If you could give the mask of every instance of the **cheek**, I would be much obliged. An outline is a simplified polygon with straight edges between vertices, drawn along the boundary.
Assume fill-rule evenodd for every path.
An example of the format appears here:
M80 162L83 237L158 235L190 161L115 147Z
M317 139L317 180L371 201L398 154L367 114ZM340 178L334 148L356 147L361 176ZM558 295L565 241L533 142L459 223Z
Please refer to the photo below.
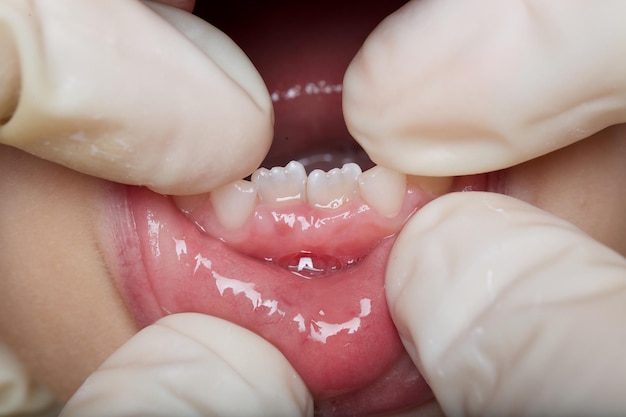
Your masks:
M597 240L626 256L626 217L623 215L626 209L626 188L624 184L626 176L626 125L619 125L607 129L587 139L569 147L537 159L507 170L505 192L559 216L575 224Z
M100 363L136 331L131 322L114 288L100 257L95 232L99 204L106 195L107 182L80 175L8 147L0 146L0 248L0 337L17 352L34 378L46 385L61 399L65 400Z

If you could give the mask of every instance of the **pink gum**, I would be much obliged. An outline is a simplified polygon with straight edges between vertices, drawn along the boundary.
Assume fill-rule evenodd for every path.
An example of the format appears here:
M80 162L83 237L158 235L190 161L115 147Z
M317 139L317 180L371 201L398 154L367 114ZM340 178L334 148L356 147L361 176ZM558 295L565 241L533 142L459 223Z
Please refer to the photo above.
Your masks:
M344 265L351 264L363 258L384 239L398 232L410 216L434 197L413 185L407 188L403 206L399 214L392 218L385 218L360 198L354 200L336 209L326 209L315 207L303 202L280 206L264 203L259 203L252 214L240 229L232 230L224 227L217 218L208 197L192 208L178 207L194 222L208 234L221 240L234 249L241 253L261 259L277 261L282 258L301 252L309 252L317 256L331 255Z

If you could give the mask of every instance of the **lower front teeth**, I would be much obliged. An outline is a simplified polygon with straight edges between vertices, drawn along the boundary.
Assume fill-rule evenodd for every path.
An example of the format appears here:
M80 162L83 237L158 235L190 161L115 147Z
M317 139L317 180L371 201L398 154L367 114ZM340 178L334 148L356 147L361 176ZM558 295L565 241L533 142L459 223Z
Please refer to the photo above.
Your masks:
M307 185L307 194L309 204L319 207L326 208L337 208L348 202L353 200L358 194L358 190L357 179L361 173L361 169L357 164L349 163L344 165L341 169L335 168L327 172L317 169L313 171L309 174Z
M362 174L358 180L360 193L363 199L373 208L386 217L391 218L396 216L401 210L403 204L407 184L406 175L380 166L376 166Z
M238 180L212 191L210 197L215 214L223 226L230 229L237 229L241 227L256 207L258 190L257 185L245 180Z
M224 226L231 229L236 229L242 226L253 211L259 201L275 205L283 205L304 202L324 209L336 209L360 196L371 207L384 216L391 218L398 214L404 201L407 182L405 175L382 167L375 167L363 173L357 164L349 163L340 168L335 168L327 172L315 170L307 177L303 164L293 160L285 168L277 167L270 169L260 168L252 176L252 181L239 180L215 190L211 193L211 201L217 217Z
M255 171L252 176L252 183L256 184L259 190L259 196L263 202L278 204L289 204L300 201L306 201L306 189L307 179L306 172L302 164L296 161L292 161L285 167L275 167L270 170L265 168L261 168Z

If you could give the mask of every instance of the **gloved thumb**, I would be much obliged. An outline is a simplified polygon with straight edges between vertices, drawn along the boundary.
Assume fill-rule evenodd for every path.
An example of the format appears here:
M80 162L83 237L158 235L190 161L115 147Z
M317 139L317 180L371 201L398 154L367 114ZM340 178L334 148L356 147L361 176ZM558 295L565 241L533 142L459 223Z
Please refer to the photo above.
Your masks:
M69 417L189 416L313 416L312 400L303 382L279 351L259 336L229 322L195 313L185 313L166 317L141 331L108 359L83 385L68 402L60 416Z
M349 67L344 80L344 113L349 130L375 163L407 173L430 176L464 175L497 170L540 156L590 136L606 127L626 121L626 47L625 2L618 0L602 2L558 0L554 1L448 0L414 0L386 19L370 36Z
M193 15L167 6L148 3L150 8L136 0L114 0L99 2L76 0L39 1L5 0L0 3L0 91L0 142L20 149L87 174L122 183L147 186L157 192L180 195L201 193L246 176L258 167L271 143L273 131L273 112L270 97L260 76L244 53L222 32Z
M391 254L386 279L387 296L392 316L407 349L429 383L446 415L503 416L507 415L562 416L622 415L626 409L626 370L623 352L626 341L626 259L598 243L570 224L511 197L486 193L455 193L434 200L415 215L401 233Z

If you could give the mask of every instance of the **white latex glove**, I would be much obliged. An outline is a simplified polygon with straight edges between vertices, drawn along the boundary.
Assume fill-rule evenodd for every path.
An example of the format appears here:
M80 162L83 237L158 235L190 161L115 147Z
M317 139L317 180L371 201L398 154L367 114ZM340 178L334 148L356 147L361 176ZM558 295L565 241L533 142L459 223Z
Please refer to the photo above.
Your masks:
M344 112L349 129L376 163L407 173L430 176L462 175L495 170L525 161L585 138L611 125L626 122L626 2L619 0L595 2L580 0L527 1L523 0L421 0L411 2L386 20L374 31L350 66L344 79Z
M224 320L195 313L184 313L168 316L142 330L115 353L90 377L70 400L61 413L61 417L75 417L184 416L277 416L292 417L313 415L313 402L303 382L280 352L268 342L259 336Z
M167 6L152 4L148 7L136 0L85 1L81 0L0 0L0 132L0 143L7 144L88 174L123 183L145 185L158 192L173 194L190 194L204 192L230 181L244 177L253 171L264 157L272 139L273 112L270 98L261 78L243 52L225 35L195 16ZM155 10L171 22L164 20Z
M623 351L626 344L626 259L594 241L571 224L511 197L488 193L455 193L436 199L419 211L401 233L390 257L386 286L392 316L407 349L427 379L446 415L503 416L616 416L626 414L626 368Z
M622 352L626 342L626 261L618 254L596 242L570 224L513 198L483 192L447 195L428 204L411 219L394 246L387 271L386 286L391 313L409 352L424 374L447 415L494 415L578 416L626 414L626 369ZM626 121L626 3L619 1L591 2L577 1L423 0L409 3L375 30L349 68L344 81L344 109L349 128L375 162L404 172L429 176L470 174L504 168L571 144L608 126Z

